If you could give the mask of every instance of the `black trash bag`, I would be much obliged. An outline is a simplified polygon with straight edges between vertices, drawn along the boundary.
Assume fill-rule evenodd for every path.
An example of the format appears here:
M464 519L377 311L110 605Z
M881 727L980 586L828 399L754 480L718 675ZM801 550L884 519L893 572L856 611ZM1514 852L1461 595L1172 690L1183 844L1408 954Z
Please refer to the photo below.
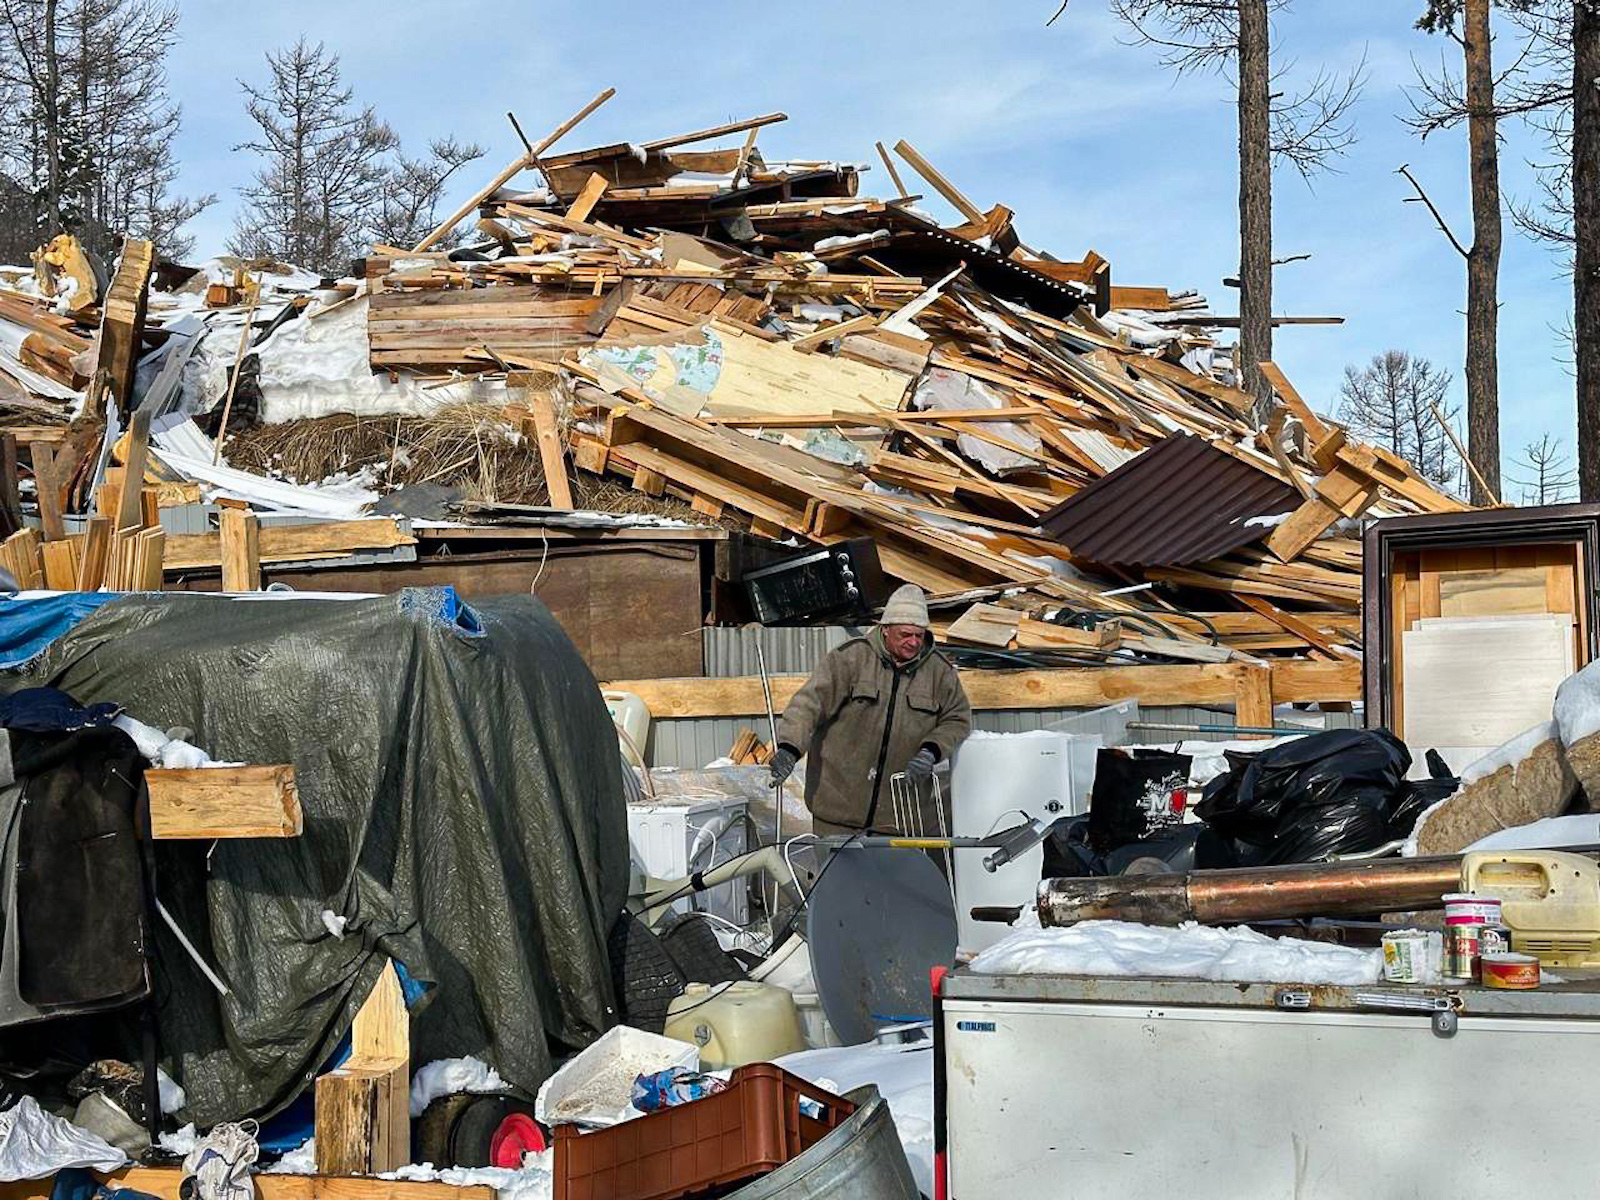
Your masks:
M1056 821L1043 843L1043 857L1042 878L1074 878L1100 876L1108 874L1103 860L1088 843L1089 816L1085 814Z
M1407 781L1407 797L1396 806L1389 819L1390 839L1409 837L1423 813L1437 803L1453 794L1460 787L1460 781L1436 749L1428 749L1425 760L1431 777L1425 781Z
M1195 813L1216 831L1238 843L1242 865L1272 865L1323 860L1330 855L1371 850L1392 839L1391 819L1413 791L1404 778L1413 761L1404 744L1386 730L1336 730L1308 735L1256 754L1224 751L1231 770L1209 783Z
M1188 782L1192 756L1159 750L1102 748L1098 751L1095 778L1091 789L1087 839L1090 846L1101 856L1129 843L1149 840L1182 823L1188 802Z

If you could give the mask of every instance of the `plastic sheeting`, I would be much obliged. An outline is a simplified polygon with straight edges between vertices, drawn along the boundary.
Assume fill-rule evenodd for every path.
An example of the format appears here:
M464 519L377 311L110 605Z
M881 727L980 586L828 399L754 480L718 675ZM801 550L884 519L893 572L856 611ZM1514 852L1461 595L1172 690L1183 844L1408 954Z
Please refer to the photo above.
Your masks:
M453 612L446 588L369 599L260 602L199 595L127 596L112 601L56 642L13 686L52 682L83 701L116 700L159 727L184 726L217 759L295 765L306 825L301 838L159 844L157 891L233 992L221 998L162 928L156 948L162 1048L189 1097L185 1117L206 1126L246 1114L266 1115L288 1104L335 1049L389 956L431 989L412 1015L413 1061L476 1056L530 1094L553 1070L549 1038L573 1047L587 1044L616 1020L605 938L625 899L628 846L615 735L598 688L573 646L540 601L524 596L495 599ZM325 909L347 918L342 938L329 933Z
M64 1169L74 1167L113 1170L127 1163L127 1156L97 1135L43 1111L31 1096L24 1096L11 1108L0 1114L0 1182L47 1178Z

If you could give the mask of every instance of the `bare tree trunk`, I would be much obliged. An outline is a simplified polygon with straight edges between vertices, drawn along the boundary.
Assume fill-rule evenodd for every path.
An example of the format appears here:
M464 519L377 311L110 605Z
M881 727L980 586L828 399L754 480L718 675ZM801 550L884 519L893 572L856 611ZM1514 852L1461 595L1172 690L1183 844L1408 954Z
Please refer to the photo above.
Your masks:
M1580 497L1583 502L1600 502L1600 90L1593 81L1600 78L1600 5L1594 0L1575 0L1573 35L1572 193L1574 245L1574 337L1577 383L1577 450Z
M62 231L61 197L61 126L59 108L59 65L56 40L56 20L58 0L45 0L43 30L45 65L45 88L44 107L45 111L47 155L46 210L49 227L45 232L47 237Z
M1272 356L1272 193L1270 134L1270 62L1268 0L1239 0L1238 87L1240 250L1240 368L1243 387L1256 397L1258 409L1264 414L1270 403L1271 390L1256 365Z
M1474 240L1467 258L1467 331L1466 374L1469 454L1494 496L1474 479L1471 498L1478 504L1493 504L1501 489L1497 365L1497 283L1502 237L1493 74L1491 62L1490 17L1491 0L1465 0L1463 29Z

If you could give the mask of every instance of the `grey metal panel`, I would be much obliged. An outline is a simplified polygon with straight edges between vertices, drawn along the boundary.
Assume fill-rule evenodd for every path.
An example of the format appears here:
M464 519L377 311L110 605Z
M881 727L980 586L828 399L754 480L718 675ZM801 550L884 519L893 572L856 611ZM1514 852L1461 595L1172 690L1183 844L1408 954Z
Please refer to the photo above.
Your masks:
M708 627L702 630L705 674L711 677L755 676L760 673L756 646L758 639L768 674L810 674L826 654L853 636L847 628L840 626L816 626L812 627L770 627L748 628Z

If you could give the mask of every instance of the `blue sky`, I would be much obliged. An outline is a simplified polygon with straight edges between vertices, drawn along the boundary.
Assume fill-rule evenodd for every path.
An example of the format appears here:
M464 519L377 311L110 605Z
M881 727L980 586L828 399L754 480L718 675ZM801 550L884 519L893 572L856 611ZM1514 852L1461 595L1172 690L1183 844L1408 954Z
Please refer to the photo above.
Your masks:
M1101 0L1078 0L1047 30L1053 0L1007 0L979 8L946 0L814 0L798 5L749 5L716 0L480 3L273 0L257 5L184 0L182 40L168 63L172 91L184 107L181 190L220 192L221 202L191 226L201 253L220 250L253 156L230 148L250 135L235 80L264 77L263 51L307 34L341 54L346 81L415 148L445 133L484 143L489 153L458 180L453 202L462 200L520 149L504 114L511 108L534 139L609 84L619 93L559 146L563 149L663 135L778 109L791 116L758 139L768 157L839 158L876 163L873 140L908 139L981 206L1008 204L1026 241L1069 259L1093 248L1110 260L1116 282L1200 290L1219 313L1237 313L1237 294L1220 282L1237 269L1236 149L1229 81L1208 75L1175 79L1150 48L1132 46ZM1311 260L1279 268L1273 307L1281 314L1344 315L1344 326L1279 329L1274 357L1318 408L1333 405L1344 366L1394 347L1425 356L1453 372L1460 401L1465 267L1394 171L1408 162L1465 242L1470 234L1464 129L1419 141L1400 123L1415 59L1433 67L1454 45L1411 28L1422 0L1302 0L1275 21L1275 61L1295 63L1289 79L1367 59L1368 84L1355 116L1360 140L1334 173L1306 185L1289 169L1276 172L1275 255L1311 253ZM1559 330L1570 310L1570 282L1549 250L1515 233L1508 219L1501 270L1500 389L1506 460L1546 430L1573 446L1572 383ZM1531 197L1538 143L1519 126L1506 125L1501 185L1512 200ZM865 176L864 190L889 192L881 167ZM1511 56L1510 31L1496 43L1500 62ZM935 196L926 207L949 216Z

